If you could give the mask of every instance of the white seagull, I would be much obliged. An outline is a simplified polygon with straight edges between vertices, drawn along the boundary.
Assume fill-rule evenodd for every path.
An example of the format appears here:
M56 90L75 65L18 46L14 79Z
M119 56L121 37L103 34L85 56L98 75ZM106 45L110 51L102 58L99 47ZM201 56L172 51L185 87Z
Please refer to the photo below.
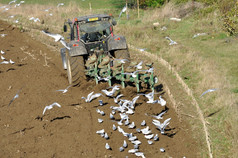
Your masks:
M19 97L19 93L20 93L22 89L23 88L19 89L15 96L13 98L8 105L9 107L10 105L15 99Z
M158 103L162 104L161 105L161 106L165 106L166 104L166 102L160 95Z
M55 91L62 91L62 93L66 93L68 91L68 87L69 88L73 85L69 85L66 89L60 89Z
M151 133L151 130L149 130L149 126L145 127L147 128L141 129L141 132L145 135L147 135Z
M119 20L120 18L122 13L126 11L128 9L126 8L128 7L124 6L119 15Z
M14 3L18 0L12 0L14 1L10 1L9 4L10 5L12 3Z
M5 54L5 52L1 50L1 54Z
M153 122L152 123L160 130L161 134L164 134L164 131L166 127L170 122L168 122L172 119L170 118L167 119L161 124L159 120L153 120Z
M12 64L16 63L14 62L10 59L9 63Z
M123 94L119 94L121 95L116 95L118 96L114 97L114 102L117 103L118 103L118 99L123 96Z
M134 66L135 67L138 69L142 69L142 67L143 61L140 62L140 63Z
M46 111L46 110L50 110L51 109L55 106L61 107L61 105L56 102L54 102L54 103L50 105L45 107L43 111L43 116L44 114Z
M107 150L111 150L111 148L107 142L105 146L105 147Z
M113 87L111 91L104 90L100 90L107 95L107 96L112 97L117 90L119 90L119 88L117 87L120 87L116 85L116 86Z
M103 95L100 93L92 94L95 92L92 92L88 94L87 98L83 97L81 98L86 100L84 101L86 102L90 102L94 99L99 97Z
M174 41L170 38L168 37L165 37L166 39L170 41L169 45L176 45L178 43Z
M163 117L162 116L168 111L166 110L157 115L152 115L154 118L159 119L163 119Z
M59 3L57 6L57 7L62 6L65 4L63 3Z
M42 31L43 33L55 39L55 42L59 42L57 41L61 42L62 45L69 50L70 50L70 47L68 47L66 42L65 41L63 36L59 34L54 34L44 31Z
M207 91L203 92L201 96L199 97L201 97L207 93L212 92L218 90L216 89L208 89Z
M1 59L4 60L5 60L5 56L4 58L1 54Z

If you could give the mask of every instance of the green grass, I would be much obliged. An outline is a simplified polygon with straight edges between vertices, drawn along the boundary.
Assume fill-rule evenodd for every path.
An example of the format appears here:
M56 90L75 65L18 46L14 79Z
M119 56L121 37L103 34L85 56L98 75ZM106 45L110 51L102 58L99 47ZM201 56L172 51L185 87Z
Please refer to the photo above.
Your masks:
M63 4L67 5L71 2L75 2L80 8L88 8L89 10L89 3L91 3L92 10L93 9L113 9L111 8L118 9L122 9L125 4L125 1L123 0L83 0L64 0L29 0L25 1L25 4L32 4L49 5L53 5L57 6L57 4L61 3L65 3ZM1 3L6 4L7 4L11 1L9 0L2 0ZM12 5L14 5L13 3Z

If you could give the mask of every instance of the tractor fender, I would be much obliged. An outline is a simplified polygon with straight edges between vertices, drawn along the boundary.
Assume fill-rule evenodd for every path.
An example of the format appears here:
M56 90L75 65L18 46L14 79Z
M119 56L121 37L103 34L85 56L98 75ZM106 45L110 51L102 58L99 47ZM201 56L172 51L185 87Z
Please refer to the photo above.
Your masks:
M108 51L122 49L127 49L127 45L126 40L124 36L114 35L115 36L110 36L107 42L108 42Z
M86 50L85 46L82 41L71 41L69 44L70 49L69 51L69 55L72 56L84 55L88 54L87 50Z

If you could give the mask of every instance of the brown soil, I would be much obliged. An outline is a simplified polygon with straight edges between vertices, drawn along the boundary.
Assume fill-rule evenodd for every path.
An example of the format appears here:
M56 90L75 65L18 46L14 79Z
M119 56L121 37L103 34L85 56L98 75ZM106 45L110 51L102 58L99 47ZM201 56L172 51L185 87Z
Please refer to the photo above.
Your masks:
M71 87L68 92L64 94L55 90L66 88L68 85L66 73L63 69L60 54L53 51L49 50L47 46L34 40L25 33L20 32L17 28L10 25L0 20L0 33L6 33L7 37L0 37L0 49L7 53L3 55L7 60L12 59L16 64L0 64L0 85L1 89L0 94L1 98L0 103L0 157L105 157L134 157L136 156L127 152L134 147L121 133L112 130L112 125L117 124L109 119L110 106L116 105L111 98L103 97L94 100L90 103L86 103L80 97L88 95L91 91L98 92L108 87L107 83L101 83L96 86L94 81L84 81L80 87ZM157 85L159 93L166 99L168 103L165 108L157 104L147 104L145 97L141 96L137 102L134 115L130 115L130 122L134 121L138 129L143 127L139 124L145 119L153 133L159 133L159 140L150 146L142 133L137 133L135 129L130 129L126 126L121 126L125 131L136 135L141 142L140 151L144 152L146 157L182 157L184 156L193 158L198 156L197 142L191 135L191 130L188 125L184 122L179 121L178 117L163 90L159 88L164 85ZM166 131L166 135L161 135L152 123L152 118L144 113L153 114L159 113L167 107L169 111L164 115L164 119L171 118L171 122ZM131 99L136 96L136 87L128 87L120 91L125 97L125 99ZM47 111L42 118L42 114L44 107L58 101L62 108L55 107ZM105 129L111 139L107 140L96 134L97 130ZM118 148L122 146L124 140L127 140L128 146L124 152L120 152ZM15 96L19 89L21 89L18 97L8 106L11 99ZM97 108L104 111L106 115L102 116L96 112ZM102 99L107 105L99 106L98 99ZM111 146L112 150L106 150L105 145L107 142ZM97 121L98 117L105 120L100 125ZM164 148L165 152L161 153L159 148ZM114 116L119 119L119 113Z

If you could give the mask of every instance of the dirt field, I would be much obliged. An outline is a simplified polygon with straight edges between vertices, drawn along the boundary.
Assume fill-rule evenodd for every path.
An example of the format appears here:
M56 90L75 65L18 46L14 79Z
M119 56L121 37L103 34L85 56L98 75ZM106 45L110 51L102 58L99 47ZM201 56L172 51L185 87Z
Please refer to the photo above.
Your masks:
M108 87L108 83L101 83L97 86L93 80L86 81L79 87L71 87L68 92L64 94L55 90L66 88L68 85L66 73L62 67L60 53L49 50L47 46L36 41L31 38L25 33L20 32L18 29L4 22L0 21L0 34L8 34L4 37L0 37L0 49L6 53L2 55L8 60L12 59L16 64L0 64L0 85L1 89L0 94L1 98L0 103L0 157L63 157L127 157L137 157L133 154L129 154L128 150L134 148L130 141L116 130L112 131L112 125L117 123L110 120L108 115L111 111L110 106L116 106L112 99L104 96L87 103L80 97L87 96L91 91L98 92ZM156 157L192 158L199 157L199 153L196 140L191 135L191 130L186 122L180 122L175 112L167 99L163 94L167 92L161 90L157 91L166 99L168 103L165 108L158 104L147 104L145 97L141 96L137 102L134 115L130 115L130 122L134 121L137 128L146 128L140 125L144 119L153 133L159 135L159 141L155 141L152 145L148 144L146 139L142 133L137 133L135 129L129 129L124 125L120 126L124 131L136 135L142 143L139 148L139 151L144 152L145 156L151 158ZM152 114L157 114L166 108L169 109L163 119L171 118L170 124L166 129L166 135L161 135L159 131L152 123L152 117L144 115L145 113ZM128 87L119 91L126 96L122 99L131 99L136 96L136 87ZM60 108L56 107L47 111L42 118L42 114L44 107L55 102L59 103L62 107ZM107 141L95 132L104 128L110 137ZM118 151L122 145L125 139L129 146L122 152ZM16 94L20 89L19 96L8 106L9 102ZM96 112L97 108L105 112L105 116L102 116ZM101 98L106 105L100 107L98 101ZM107 142L113 150L106 150L105 146ZM97 118L105 119L103 123L98 123ZM117 112L114 117L119 120L120 116ZM165 152L161 153L159 148L164 148ZM159 95L156 95L157 100Z

